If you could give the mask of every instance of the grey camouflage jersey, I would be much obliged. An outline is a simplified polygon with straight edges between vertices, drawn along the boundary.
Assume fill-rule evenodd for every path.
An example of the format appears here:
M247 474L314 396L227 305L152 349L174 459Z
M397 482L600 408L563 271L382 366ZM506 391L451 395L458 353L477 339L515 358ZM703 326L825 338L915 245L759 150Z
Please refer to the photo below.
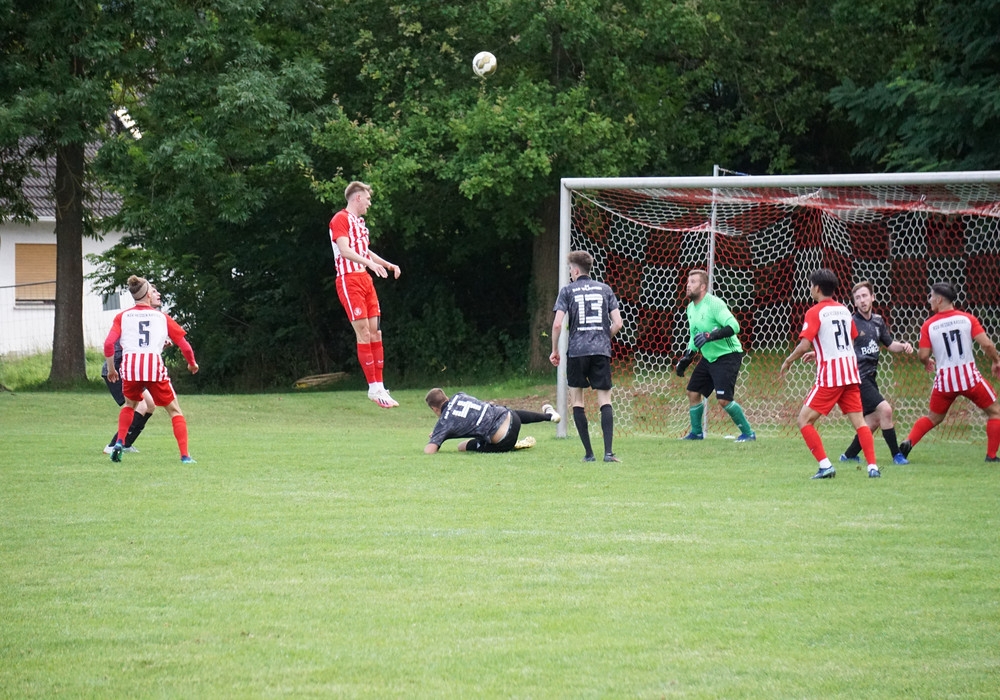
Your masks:
M566 285L560 290L553 311L563 311L568 317L569 339L567 357L579 357L599 355L612 357L610 328L612 311L619 309L619 303L614 293L608 285L593 280L587 276L580 276L576 281Z
M446 440L456 438L477 438L486 443L491 443L491 439L510 412L509 408L480 400L459 391L445 405L428 442L441 446Z

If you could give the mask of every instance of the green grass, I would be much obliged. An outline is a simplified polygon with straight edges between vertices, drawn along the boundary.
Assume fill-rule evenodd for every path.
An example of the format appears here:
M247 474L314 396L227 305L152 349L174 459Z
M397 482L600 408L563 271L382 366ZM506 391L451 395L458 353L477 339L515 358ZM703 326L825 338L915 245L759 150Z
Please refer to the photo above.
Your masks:
M107 395L0 392L0 697L610 697L779 698L996 697L1000 666L1000 560L997 465L983 464L984 435L965 443L925 441L916 447L909 467L883 466L884 478L872 481L851 465L830 481L810 481L816 465L800 439L770 439L742 446L717 437L693 444L664 438L626 437L615 442L622 464L582 464L579 439L559 440L548 423L524 428L539 440L532 450L504 455L458 454L450 442L438 456L421 454L434 419L418 391L403 391L400 409L382 410L356 392L252 396L182 396L197 465L181 466L165 412L154 415L132 454L115 466L100 451L114 427L116 409ZM548 388L498 385L468 389L483 398L547 397Z

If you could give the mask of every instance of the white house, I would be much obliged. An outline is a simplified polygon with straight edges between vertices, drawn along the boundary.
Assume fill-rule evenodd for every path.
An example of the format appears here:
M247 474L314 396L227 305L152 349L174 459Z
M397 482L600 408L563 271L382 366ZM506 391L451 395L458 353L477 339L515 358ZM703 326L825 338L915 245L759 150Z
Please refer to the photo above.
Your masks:
M0 223L0 355L18 356L51 351L53 340L56 261L55 209L51 191L54 178L55 164L53 159L39 168L39 176L25 180L25 191L34 206L38 220L29 225L10 222ZM94 290L89 280L85 279L83 303L84 342L87 347L101 347L117 311L134 303L125 291L107 298ZM83 255L103 252L118 242L123 234L113 232L100 241L88 238L83 241ZM94 205L98 216L104 216L114 212L120 204L116 199L106 197ZM84 276L95 270L84 258Z

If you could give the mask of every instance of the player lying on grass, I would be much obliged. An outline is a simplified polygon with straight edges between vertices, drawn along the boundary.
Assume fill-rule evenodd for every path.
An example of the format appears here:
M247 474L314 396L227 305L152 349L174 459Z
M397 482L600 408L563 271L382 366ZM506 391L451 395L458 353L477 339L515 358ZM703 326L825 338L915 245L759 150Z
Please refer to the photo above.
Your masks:
M530 436L518 441L521 424L545 422L559 423L560 417L550 404L542 405L542 413L514 409L484 401L460 392L449 398L441 388L432 388L424 399L438 418L424 451L427 455L437 453L446 440L456 438L469 438L458 445L458 451L485 452L503 452L530 447L535 444L534 438Z

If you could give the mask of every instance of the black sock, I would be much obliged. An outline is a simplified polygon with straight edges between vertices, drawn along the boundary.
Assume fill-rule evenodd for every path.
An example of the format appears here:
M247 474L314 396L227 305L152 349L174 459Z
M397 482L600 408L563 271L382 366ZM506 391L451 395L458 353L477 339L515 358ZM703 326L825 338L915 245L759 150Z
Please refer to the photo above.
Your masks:
M123 443L125 447L131 447L134 442L142 431L151 414L141 414L136 411L128 431L124 443Z
M883 429L882 433L886 443L888 446L893 457L900 453L899 447L897 442L896 433L894 428Z
M593 457L593 452L589 432L588 421L584 407L574 406L573 411L574 421L579 435L585 449L585 457Z
M525 410L517 409L512 411L517 414L522 424L527 424L543 422L550 422L550 416L547 414Z
M853 441L844 453L845 456L852 459L858 456L861 451L861 447L859 439L855 433Z
M118 434L119 433L115 432L112 437L110 442L108 446L113 447L117 442L118 438Z
M613 412L611 404L605 404L600 407L601 421L601 425L604 442L604 448L605 454L612 454L614 420L613 419Z

